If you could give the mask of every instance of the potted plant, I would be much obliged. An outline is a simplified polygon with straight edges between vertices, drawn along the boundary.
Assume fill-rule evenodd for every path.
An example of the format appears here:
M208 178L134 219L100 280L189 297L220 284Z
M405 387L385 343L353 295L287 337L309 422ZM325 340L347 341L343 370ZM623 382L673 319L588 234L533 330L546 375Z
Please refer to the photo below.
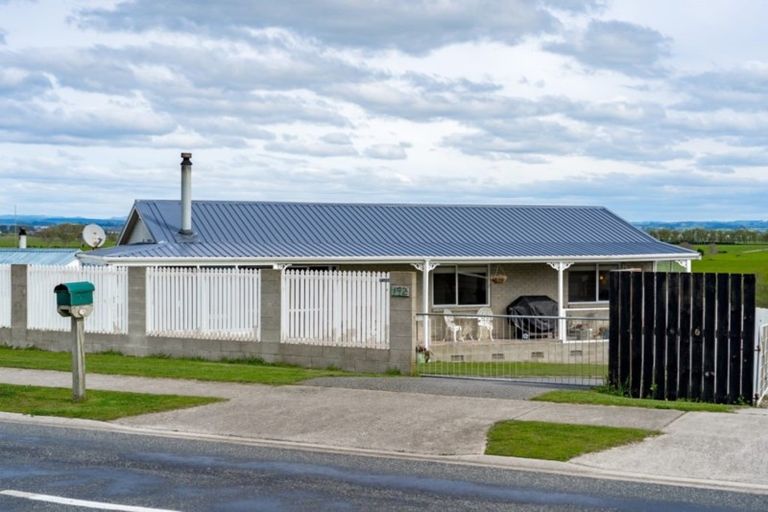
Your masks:
M417 359L417 363L421 364L424 363L429 363L432 355L431 351L422 345L418 345L416 348Z
M503 284L507 279L507 275L503 273L503 272L500 267L501 266L497 266L493 274L492 274L490 278L493 283L498 284Z

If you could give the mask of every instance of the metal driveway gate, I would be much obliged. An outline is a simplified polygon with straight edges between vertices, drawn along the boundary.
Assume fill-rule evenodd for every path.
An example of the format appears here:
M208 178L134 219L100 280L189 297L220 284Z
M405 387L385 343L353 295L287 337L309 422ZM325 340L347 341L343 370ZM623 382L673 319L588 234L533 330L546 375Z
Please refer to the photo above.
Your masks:
M441 313L417 315L418 332L417 367L419 375L449 377L511 380L527 382L558 383L592 386L604 383L608 369L608 319L594 316L529 316L466 314L455 314L445 310ZM423 321L430 321L430 341L423 343Z

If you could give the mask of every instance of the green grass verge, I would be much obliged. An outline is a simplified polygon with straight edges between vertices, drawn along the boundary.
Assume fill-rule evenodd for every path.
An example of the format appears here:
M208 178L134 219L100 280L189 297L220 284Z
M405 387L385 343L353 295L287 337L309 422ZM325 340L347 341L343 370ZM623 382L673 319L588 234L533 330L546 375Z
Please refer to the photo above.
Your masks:
M162 378L189 379L205 381L252 383L275 385L292 384L315 377L353 375L339 370L331 370L307 369L288 365L268 364L258 359L215 362L193 359L172 358L159 356L149 357L136 357L113 353L86 353L86 369L88 373L123 375ZM52 352L35 349L16 349L8 347L0 347L0 367L70 371L70 354L65 352Z
M84 402L72 402L72 389L0 384L0 410L6 412L20 413L38 416L55 416L106 421L123 417L193 407L222 401L222 399L210 397L147 394L109 391L88 390Z
M661 409L670 409L683 411L716 412L732 412L737 406L722 404L718 404L680 400L672 401L632 398L595 390L555 390L541 394L530 400L562 403L600 405L635 407Z
M608 372L608 365L596 364L581 364L551 363L499 361L500 362L436 362L422 363L418 365L419 374L506 378L523 377L562 377L603 378Z
M632 428L623 428L513 420L499 422L492 426L487 435L486 454L562 461L566 461L580 455L640 441L649 436L658 435L658 431Z

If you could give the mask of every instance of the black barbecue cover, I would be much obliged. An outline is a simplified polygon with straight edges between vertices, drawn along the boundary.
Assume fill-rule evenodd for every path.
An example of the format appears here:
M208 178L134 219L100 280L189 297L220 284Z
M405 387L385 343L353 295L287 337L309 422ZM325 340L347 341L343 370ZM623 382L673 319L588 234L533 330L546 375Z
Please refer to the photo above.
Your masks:
M554 317L558 316L558 303L547 296L533 295L519 297L507 306L507 314L512 316L535 317L539 317L543 316ZM522 319L510 318L510 323L514 325L523 332L542 333L548 333L554 331L556 324L556 320L552 318L528 318Z

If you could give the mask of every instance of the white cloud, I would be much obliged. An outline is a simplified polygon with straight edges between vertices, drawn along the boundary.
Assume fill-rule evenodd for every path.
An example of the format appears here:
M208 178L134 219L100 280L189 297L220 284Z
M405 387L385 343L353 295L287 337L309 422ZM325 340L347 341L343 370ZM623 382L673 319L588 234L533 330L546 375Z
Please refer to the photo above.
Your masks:
M394 48L411 53L423 53L441 46L475 40L493 40L514 44L526 36L552 31L559 26L559 21L546 7L547 1L533 2L522 0L397 0L390 2L361 2L353 0L328 0L321 2L302 0L287 2L232 0L213 3L199 2L193 8L187 1L171 0L160 2L149 0L119 3L114 9L85 9L80 13L81 24L103 28L116 28L140 31L156 28L172 30L236 35L242 37L252 30L273 27L287 28L299 34L319 40L326 44L377 50ZM555 0L554 7L562 9L567 3ZM591 7L592 2L583 2L584 9Z
M564 42L545 44L546 50L571 56L588 67L618 71L629 75L654 76L664 73L659 63L661 59L669 55L671 41L656 30L634 24L621 21L592 20L584 32L567 37Z
M735 17L750 35L738 38L725 0L712 0L712 8L693 12L658 2L587 2L511 0L355 2L344 0L296 3L230 1L225 3L136 0L95 8L87 0L0 3L5 43L0 45L0 205L21 201L47 209L66 208L122 216L136 197L176 197L177 152L182 149L195 153L197 197L256 199L605 203L632 219L706 217L709 205L733 203L727 215L768 217L764 201L749 205L744 198L766 190L764 148L768 142L768 60L753 48L768 45L768 36L741 11ZM743 7L755 19L765 18L768 7L747 1ZM102 190L109 199L95 203L81 200ZM58 188L61 203L49 204L46 194ZM732 38L712 38L721 31Z
M396 145L390 144L376 144L365 149L364 155L370 158L385 160L400 160L408 158L404 145L400 144Z

